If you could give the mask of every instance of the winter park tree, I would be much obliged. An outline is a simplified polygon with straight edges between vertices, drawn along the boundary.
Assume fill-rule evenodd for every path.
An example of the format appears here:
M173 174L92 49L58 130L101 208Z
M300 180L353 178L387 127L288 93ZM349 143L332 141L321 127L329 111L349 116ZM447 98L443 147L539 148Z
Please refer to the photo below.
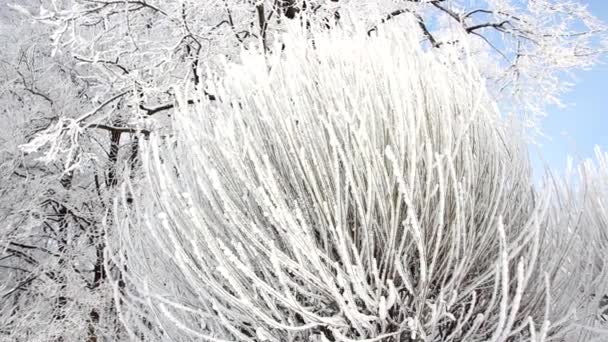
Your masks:
M595 64L604 51L605 27L579 3L568 1L265 1L123 1L95 0L45 1L27 0L2 7L2 110L0 209L0 301L0 337L10 340L191 340L205 337L229 340L335 340L372 338L444 340L570 339L589 340L606 332L596 319L605 285L606 221L605 157L598 153L598 165L583 165L579 180L533 190L522 142L511 137L526 133L507 125L491 106L493 101L529 129L535 130L544 105L538 99L556 102L567 87L563 73ZM239 144L260 150L239 154ZM260 176L264 175L278 181L275 188ZM369 53L355 44L379 49ZM407 72L400 79L389 71Z

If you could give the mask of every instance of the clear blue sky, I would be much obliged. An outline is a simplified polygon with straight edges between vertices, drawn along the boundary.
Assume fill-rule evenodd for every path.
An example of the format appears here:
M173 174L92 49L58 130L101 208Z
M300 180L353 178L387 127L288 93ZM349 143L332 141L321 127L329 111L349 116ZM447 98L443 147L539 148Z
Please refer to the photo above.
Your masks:
M563 98L566 108L549 107L547 118L541 123L545 133L551 139L542 139L540 148L532 147L530 151L536 177L543 173L543 164L538 157L538 150L547 164L550 168L560 171L565 168L568 154L576 160L593 157L594 146L599 145L603 151L608 152L608 58L604 58L603 64L599 65L588 71L581 71L576 73L576 83L572 91L568 92ZM608 24L608 0L578 0L587 4L591 13Z

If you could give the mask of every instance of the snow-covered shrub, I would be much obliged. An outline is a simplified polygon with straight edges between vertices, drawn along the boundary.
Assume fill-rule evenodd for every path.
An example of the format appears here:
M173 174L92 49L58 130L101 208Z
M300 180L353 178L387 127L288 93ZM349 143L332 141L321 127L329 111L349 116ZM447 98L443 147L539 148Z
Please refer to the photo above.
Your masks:
M471 61L458 59L461 53L423 51L416 36L399 32L383 32L371 38L361 29L350 32L336 30L307 38L295 32L271 53L247 52L241 65L228 64L222 81L209 85L222 101L184 106L176 117L175 138L153 136L143 147L144 181L124 184L122 209L115 208L120 244L113 246L113 262L126 264L123 276L114 280L118 313L130 336L161 340L298 341L546 341L574 336L589 320L576 314L581 310L589 310L594 300L579 277L590 269L574 252L582 245L566 243L577 235L560 218L553 191L535 192L525 149L516 130L499 115ZM606 283L603 268L592 279ZM191 92L185 92L181 103L191 102Z
M546 269L552 269L552 288L556 289L552 297L553 302L573 303L572 309L576 310L575 316L569 323L575 328L564 341L606 341L608 337L608 184L608 153L600 151L597 147L594 160L586 160L576 167L571 161L563 177L548 173L545 179L542 191L549 192L552 202L546 219L549 229L543 234L542 239L547 247L540 257L538 262Z

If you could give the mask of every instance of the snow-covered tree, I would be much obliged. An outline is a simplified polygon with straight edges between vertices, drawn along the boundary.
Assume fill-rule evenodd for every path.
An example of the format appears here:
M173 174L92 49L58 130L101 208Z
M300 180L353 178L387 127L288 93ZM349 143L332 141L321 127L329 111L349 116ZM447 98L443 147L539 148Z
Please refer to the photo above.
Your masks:
M567 73L578 68L593 66L606 51L606 26L589 13L584 4L569 0L425 0L331 1L277 0L255 1L233 0L193 1L187 0L155 1L65 0L61 1L41 1L41 7L33 11L17 4L12 6L53 30L49 42L55 54L63 54L75 60L84 77L91 83L89 97L93 103L111 105L120 100L125 99L128 115L115 122L114 117L106 111L79 121L80 126L102 123L111 126L131 126L141 118L171 110L174 100L173 86L186 78L197 86L207 78L207 65L217 65L217 56L236 58L240 49L256 44L268 47L274 36L284 30L286 23L295 20L314 30L323 27L348 26L351 21L364 22L370 36L382 25L402 26L404 17L414 17L428 46L439 51L450 45L469 49L465 54L473 53L480 69L492 92L504 108L530 120L528 126L534 126L546 103L559 103L560 94L568 88Z
M89 336L96 336L98 330L109 336L118 328L111 310L113 303L110 291L104 291L103 236L102 221L112 197L111 188L117 157L127 153L118 150L106 131L96 127L73 129L68 136L61 136L62 130L54 130L59 135L46 156L35 152L26 154L21 147L27 143L35 142L38 134L56 127L73 128L70 120L91 109L90 80L84 77L85 73L70 55L52 55L52 46L48 44L49 30L44 26L31 24L28 18L7 15L6 7L2 7L3 19L1 65L1 105L2 130L0 141L0 300L0 340L33 341L81 340ZM19 5L26 6L29 2L23 1ZM32 0L32 8L37 8Z

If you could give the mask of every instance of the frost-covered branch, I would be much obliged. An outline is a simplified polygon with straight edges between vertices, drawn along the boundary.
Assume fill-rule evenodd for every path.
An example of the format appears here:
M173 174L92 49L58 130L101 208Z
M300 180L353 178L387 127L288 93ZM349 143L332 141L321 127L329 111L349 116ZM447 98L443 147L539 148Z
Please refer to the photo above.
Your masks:
M243 65L229 65L223 80L214 85L221 97L240 103L237 108L223 103L182 107L175 119L176 139L168 142L152 137L143 154L144 182L128 182L123 189L122 209L116 216L122 243L114 248L115 262L126 262L128 295L120 295L123 322L134 335L158 338L260 341L348 341L352 340L437 341L541 341L551 336L569 336L581 332L579 325L590 321L574 314L596 308L589 293L607 282L604 269L592 272L581 257L571 264L558 261L572 258L583 250L560 239L586 239L588 235L570 233L548 212L555 200L550 191L538 193L534 190L524 146L517 132L502 120L473 65L454 54L441 57L424 52L415 34L381 30L376 38L361 30L352 35L341 31L315 35L313 47L297 32L284 38L293 43L282 48L282 57L270 61L263 49L243 55ZM580 255L599 257L604 249L592 248ZM581 274L591 277L585 284L573 282Z

